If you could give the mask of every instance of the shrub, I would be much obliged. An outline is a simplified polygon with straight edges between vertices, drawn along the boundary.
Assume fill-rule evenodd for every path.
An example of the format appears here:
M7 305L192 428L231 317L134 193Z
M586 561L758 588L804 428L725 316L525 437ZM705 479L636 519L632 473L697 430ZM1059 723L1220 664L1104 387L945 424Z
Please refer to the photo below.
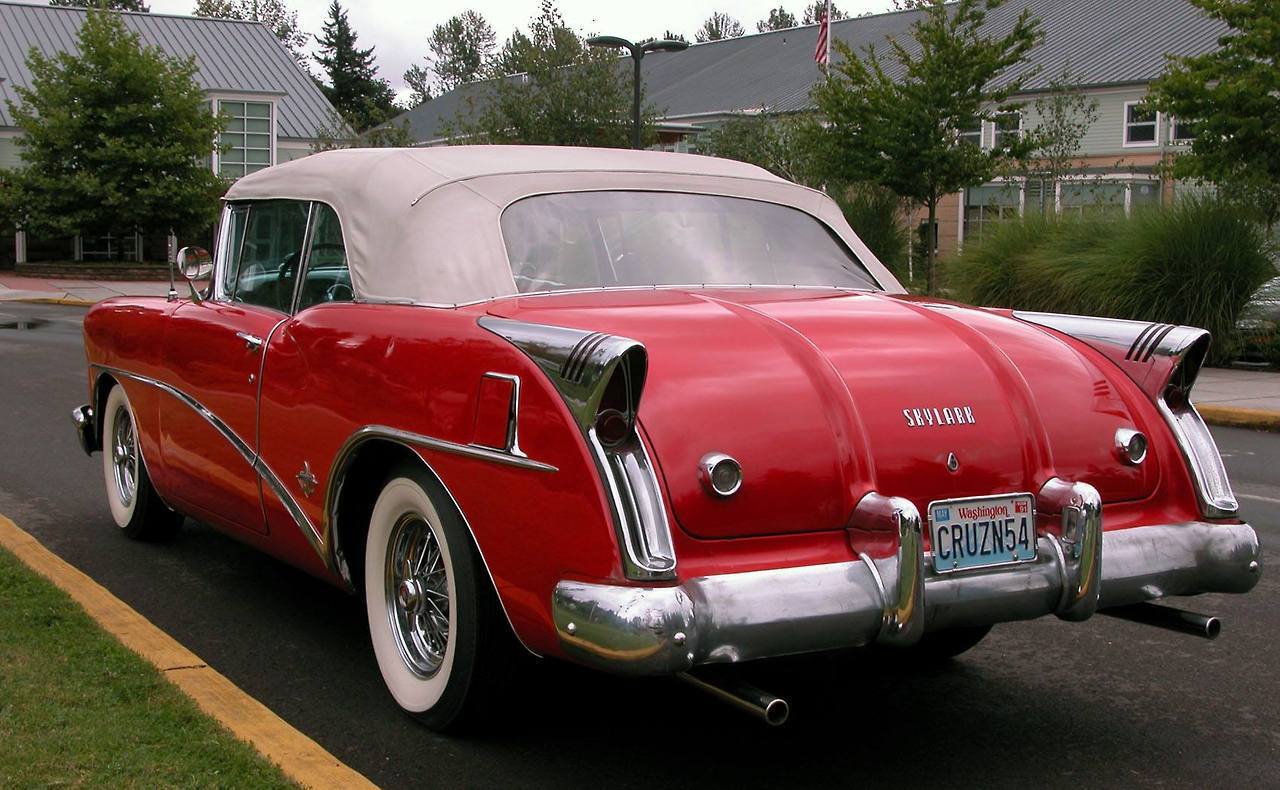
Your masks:
M859 184L831 190L831 195L841 209L847 222L876 256L897 278L905 283L907 278L907 257L911 234L903 222L903 200L889 189L873 184Z
M1216 339L1209 356L1214 363L1226 362L1238 348L1237 321L1252 292L1277 272L1271 259L1276 251L1260 226L1223 201L1210 197L1188 197L1168 207L1136 211L1131 218L1098 214L1077 218L1038 217L1005 223L991 230L983 241L969 246L950 266L950 286L958 299L975 304L1191 325L1208 329Z

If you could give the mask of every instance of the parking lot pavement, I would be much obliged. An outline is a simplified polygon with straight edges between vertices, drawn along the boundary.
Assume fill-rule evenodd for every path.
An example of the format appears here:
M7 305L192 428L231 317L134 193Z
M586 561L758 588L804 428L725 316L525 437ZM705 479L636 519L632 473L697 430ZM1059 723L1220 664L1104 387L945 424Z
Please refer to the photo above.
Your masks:
M1198 405L1227 406L1280 413L1280 372L1213 368L1203 370L1196 382L1193 392L1193 401Z
M944 784L965 787L1271 787L1280 773L1280 680L1274 641L1280 629L1280 575L1271 569L1251 595L1186 598L1179 605L1223 617L1223 635L1214 643L1101 616L1072 626L1050 618L999 627L976 649L941 669L909 671L882 657L848 654L765 662L741 668L747 679L792 701L792 722L772 730L672 680L622 680L546 661L524 670L497 731L472 739L441 738L401 715L386 693L373 660L360 602L190 520L176 541L161 545L133 543L116 533L103 500L101 458L81 454L66 417L86 392L78 309L6 303L0 313L22 316L27 329L0 329L0 510L346 763L382 786L644 787L911 786ZM1245 516L1259 529L1265 547L1280 545L1280 434L1215 428Z
M28 277L0 272L0 302L41 300L80 305L88 305L107 298L126 295L165 296L168 292L169 282L145 281L140 282L126 281L110 281Z

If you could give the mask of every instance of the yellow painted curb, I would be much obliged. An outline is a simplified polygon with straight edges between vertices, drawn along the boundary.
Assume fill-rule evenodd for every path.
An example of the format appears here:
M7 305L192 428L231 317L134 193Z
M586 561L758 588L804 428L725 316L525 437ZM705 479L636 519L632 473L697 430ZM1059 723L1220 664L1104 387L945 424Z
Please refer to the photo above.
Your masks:
M95 301L77 298L63 297L24 297L4 301L39 304L51 304L75 306L92 306L98 302Z
M1267 431L1280 432L1280 412L1203 404L1195 404L1196 409L1207 423L1222 426L1248 428Z
M0 544L72 597L91 617L126 646L159 669L167 679L195 701L201 709L282 769L289 778L308 788L373 788L377 787L257 701L103 587L43 546L9 519L0 514Z

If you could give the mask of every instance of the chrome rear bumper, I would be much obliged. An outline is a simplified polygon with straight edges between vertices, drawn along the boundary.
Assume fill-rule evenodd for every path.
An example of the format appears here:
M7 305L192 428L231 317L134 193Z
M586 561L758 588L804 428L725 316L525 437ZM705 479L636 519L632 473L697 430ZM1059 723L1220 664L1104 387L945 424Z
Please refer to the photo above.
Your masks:
M1036 561L993 569L935 574L920 540L920 516L906 499L881 499L880 506L888 505L899 529L898 556L841 563L701 577L668 587L631 587L562 581L553 594L553 617L566 656L585 664L621 674L662 674L683 671L700 664L733 662L878 643L910 645L928 631L1034 618L1053 613L1066 620L1086 620L1095 610L1169 596L1211 592L1245 593L1257 583L1262 569L1257 535L1248 524L1193 523L1146 526L1103 533L1097 492L1085 484L1050 484L1040 497L1062 498L1063 536L1040 535Z

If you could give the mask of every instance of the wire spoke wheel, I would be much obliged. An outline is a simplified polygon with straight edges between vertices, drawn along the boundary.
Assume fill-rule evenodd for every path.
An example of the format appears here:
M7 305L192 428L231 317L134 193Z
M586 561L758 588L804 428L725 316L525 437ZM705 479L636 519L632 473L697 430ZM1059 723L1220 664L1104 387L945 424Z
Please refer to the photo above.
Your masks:
M393 527L387 554L384 585L388 616L394 641L404 663L415 676L426 679L434 676L443 663L449 643L451 603L448 584L448 572L442 558L436 533L421 514L409 513L402 516Z
M136 436L131 415L127 406L121 404L114 414L112 435L111 456L114 480L120 501L126 507L132 503L137 492L138 468L138 453Z

